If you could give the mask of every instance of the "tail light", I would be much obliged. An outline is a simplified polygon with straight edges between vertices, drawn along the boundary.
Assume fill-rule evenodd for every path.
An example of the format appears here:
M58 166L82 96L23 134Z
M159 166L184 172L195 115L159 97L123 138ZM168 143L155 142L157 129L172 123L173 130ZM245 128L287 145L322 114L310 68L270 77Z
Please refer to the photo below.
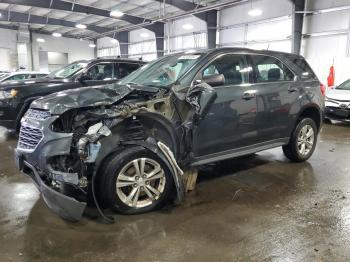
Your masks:
M320 86L320 90L323 96L327 95L326 94L326 89L325 84L324 86L321 82Z

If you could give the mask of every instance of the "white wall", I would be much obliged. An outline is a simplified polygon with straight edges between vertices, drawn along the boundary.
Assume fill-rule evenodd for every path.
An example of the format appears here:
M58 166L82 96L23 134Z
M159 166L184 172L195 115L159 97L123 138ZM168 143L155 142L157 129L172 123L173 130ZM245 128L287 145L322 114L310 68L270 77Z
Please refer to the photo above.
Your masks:
M73 62L77 60L87 59L91 59L95 57L94 48L91 48L88 46L90 42L86 41L81 41L77 39L67 38L63 37L57 38L47 35L33 34L33 58L34 70L40 70L39 61L39 51L55 52L66 53L68 54L68 61L69 63ZM36 41L37 38L41 38L45 39L45 43L40 43Z
M98 57L111 56L119 56L120 54L120 49L119 42L112 41L110 41L114 39L109 37L104 37L97 40L97 55Z
M17 68L17 44L16 46L17 38L17 31L13 30L5 29L0 29L0 53L1 57L0 62L0 70L16 70Z
M153 60L157 58L157 50L154 31L153 33L152 31L145 29L137 29L139 30L134 30L129 33L129 42L130 42L128 47L129 57L132 58L141 58L145 61L149 61Z
M265 49L290 52L291 48L291 43L290 39L292 32L292 22L290 16L292 12L292 5L290 0L281 0L277 1L273 0L260 0L241 4L221 10L219 16L219 23L220 27L219 34L219 46L241 46L258 49ZM257 17L252 17L247 14L252 7L261 9L263 12L261 16Z
M207 44L207 29L206 22L196 17L191 16L168 22L165 26L165 48L167 53L171 53L181 51L193 49L197 49L206 48ZM193 27L192 29L185 29L183 26L190 23Z
M256 49L264 49L291 52L292 18L292 5L290 0L253 0L253 8L259 8L263 10L263 14L255 19L247 14L251 7L251 2L234 6L220 11L219 18L220 27L219 34L219 46L243 46ZM304 22L303 34L308 34L312 36L303 39L302 44L302 53L315 71L322 82L326 84L330 66L334 63L336 75L336 84L339 84L345 80L350 78L350 72L348 69L350 65L350 10L342 10L344 11L330 12L316 15L306 16ZM307 0L306 10L320 10L343 6L350 6L350 0Z
M349 44L350 10L342 10L344 11L339 11L320 14L309 16L305 18L303 33L311 35L311 38L303 39L302 46L302 53L309 62L322 82L326 85L330 67L334 62L335 70L335 83L339 84L350 78L350 71L347 69L350 67ZM337 7L341 6L350 5L350 0L309 0L307 6L308 10L317 10Z

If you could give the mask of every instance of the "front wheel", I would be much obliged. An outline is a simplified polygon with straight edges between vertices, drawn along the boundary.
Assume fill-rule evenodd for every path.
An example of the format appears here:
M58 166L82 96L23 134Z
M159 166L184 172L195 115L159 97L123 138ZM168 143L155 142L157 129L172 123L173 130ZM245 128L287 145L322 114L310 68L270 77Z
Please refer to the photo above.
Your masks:
M291 160L295 162L302 162L308 160L312 155L316 147L318 130L316 124L314 120L310 118L303 118L298 124L293 132L288 145L283 146L283 151L286 157Z
M167 166L157 155L142 147L135 146L126 148L125 149L109 159L106 168L101 174L100 193L105 204L107 204L113 211L124 214L138 214L154 210L163 206L171 197L174 186L172 176Z

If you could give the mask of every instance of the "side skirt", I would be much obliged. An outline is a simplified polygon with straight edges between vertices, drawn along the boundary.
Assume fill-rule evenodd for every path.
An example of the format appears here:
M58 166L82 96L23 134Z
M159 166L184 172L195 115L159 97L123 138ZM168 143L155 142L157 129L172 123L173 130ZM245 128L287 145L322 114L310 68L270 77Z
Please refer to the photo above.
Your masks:
M228 159L242 156L251 154L270 149L282 146L288 144L290 138L288 137L289 138L284 138L270 141L262 143L256 144L250 146L238 148L221 152L203 156L198 157L194 157L191 162L191 166L198 166L211 163L220 161Z

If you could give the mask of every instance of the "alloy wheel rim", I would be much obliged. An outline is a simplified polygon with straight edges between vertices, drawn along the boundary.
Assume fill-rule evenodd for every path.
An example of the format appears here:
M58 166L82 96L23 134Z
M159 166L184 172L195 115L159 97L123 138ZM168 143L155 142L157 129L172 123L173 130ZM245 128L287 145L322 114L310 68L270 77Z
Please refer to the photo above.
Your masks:
M165 188L166 179L164 170L159 163L154 160L147 158L139 158L131 161L122 168L117 177L116 186L116 192L120 200L126 205L130 207L137 208L147 207L160 198Z
M298 149L299 153L303 156L307 156L311 151L313 147L315 138L314 133L314 131L311 125L305 125L300 131L298 137Z

